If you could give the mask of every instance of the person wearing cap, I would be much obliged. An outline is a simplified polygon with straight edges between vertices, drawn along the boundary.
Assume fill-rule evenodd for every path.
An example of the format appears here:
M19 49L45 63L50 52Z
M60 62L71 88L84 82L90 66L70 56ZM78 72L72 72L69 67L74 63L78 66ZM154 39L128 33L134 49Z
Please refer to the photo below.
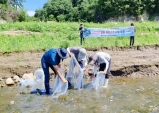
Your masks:
M88 64L94 64L94 73L93 77L96 77L97 72L97 68L99 64L99 71L103 71L103 72L105 76L104 88L105 87L107 87L109 79L110 69L111 61L111 57L108 53L102 52L98 52L88 57Z
M71 48L67 48L67 50L69 54L69 55L74 54L74 55L80 66L83 70L85 70L87 65L87 58L86 53L86 49L79 47L69 47Z
M63 48L53 48L45 52L41 59L41 63L44 73L45 77L45 81L44 82L45 86L46 94L50 94L52 93L50 89L49 80L50 80L49 67L53 70L55 74L57 74L63 83L66 83L67 81L61 74L58 70L58 67L60 67L60 63L62 60L67 58L68 57L67 54L68 54L67 49Z
M75 57L75 58L77 61L82 70L85 71L86 69L87 64L86 49L79 47L69 47L71 48L67 48L67 50L69 54L69 56L72 56L72 53ZM72 78L71 77L67 77L68 83L68 89L72 89L73 87L73 85L71 81ZM78 82L81 82L76 84L80 84L80 86L78 87L82 88L83 86L83 78L82 80ZM77 76L80 77L80 76L81 75Z

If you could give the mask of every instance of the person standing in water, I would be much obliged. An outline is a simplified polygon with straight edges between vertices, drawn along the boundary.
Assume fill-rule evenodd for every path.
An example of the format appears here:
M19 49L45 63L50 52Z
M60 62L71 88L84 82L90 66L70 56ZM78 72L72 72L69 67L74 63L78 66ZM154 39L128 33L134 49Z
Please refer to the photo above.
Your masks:
M78 63L82 70L85 71L86 70L87 62L86 49L79 47L71 47L67 48L67 50L70 56L72 56L72 54L73 54ZM82 77L80 77L80 75L77 76L79 77L76 76L77 78L81 78L79 81L77 79L78 82L75 84L80 84L79 88L82 88L83 86L83 74ZM71 82L72 78L73 77L67 77L69 89L72 89L73 87L73 83ZM74 60L74 64L77 64L75 63L76 61L75 62Z
M69 55L74 54L74 55L80 66L84 71L87 65L87 60L86 49L79 47L70 47L68 48L67 49L67 50L69 54Z
M98 65L99 65L99 71L103 71L103 72L105 76L104 86L102 87L107 87L109 79L110 71L111 60L111 56L107 53L103 52L98 52L88 57L88 64L94 64L94 73L93 77L96 77Z
M49 81L50 80L49 67L54 71L54 73L58 75L61 80L64 84L68 82L67 81L61 74L58 69L60 66L61 68L60 62L67 58L68 57L67 53L68 55L67 49L63 48L53 48L51 49L44 53L44 54L41 59L41 64L44 72L45 78L44 82L45 86L46 94L49 94L47 95L54 93L50 90L50 86Z

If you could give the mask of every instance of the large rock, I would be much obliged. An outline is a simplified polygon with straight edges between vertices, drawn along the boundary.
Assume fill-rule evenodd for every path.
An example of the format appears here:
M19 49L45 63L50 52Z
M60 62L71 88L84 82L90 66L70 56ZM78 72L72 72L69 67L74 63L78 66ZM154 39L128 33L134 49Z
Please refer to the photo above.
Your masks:
M22 77L24 80L29 79L35 79L35 75L34 77L33 73L27 73L29 74L25 73Z
M6 84L9 85L14 85L14 81L10 78L7 78L6 80Z
M0 81L3 81L3 79L4 78L0 77Z
M15 82L18 82L20 78L18 77L20 76L15 75L13 78Z

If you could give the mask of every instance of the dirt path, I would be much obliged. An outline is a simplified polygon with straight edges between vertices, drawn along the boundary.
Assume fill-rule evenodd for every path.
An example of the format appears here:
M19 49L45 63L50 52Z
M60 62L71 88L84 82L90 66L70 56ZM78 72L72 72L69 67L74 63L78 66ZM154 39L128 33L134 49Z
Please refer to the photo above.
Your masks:
M147 46L128 48L103 48L97 51L102 51L109 53L112 56L112 60L111 69L112 76L155 76L159 75L159 46L157 45L155 46ZM43 55L44 51L29 51L25 52L21 52L5 53L0 53L0 78L2 78L4 79L8 77L12 77L15 75L17 75L21 77L24 73L29 73L34 72L34 70L40 67L41 67L40 62L41 56ZM89 77L90 74L93 73L93 66L89 66L88 70L85 72L86 78ZM69 64L69 58L62 63L62 64L65 70L66 72ZM91 54L96 51L88 50L88 54Z

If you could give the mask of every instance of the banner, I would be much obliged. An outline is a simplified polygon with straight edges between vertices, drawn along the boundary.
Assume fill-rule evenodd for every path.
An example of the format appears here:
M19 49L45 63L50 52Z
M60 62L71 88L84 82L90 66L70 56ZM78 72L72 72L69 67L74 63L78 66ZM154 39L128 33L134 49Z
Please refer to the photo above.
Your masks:
M85 38L100 37L112 37L110 36L117 37L132 36L134 36L134 26L131 26L127 27L122 27L108 28L85 28L83 31L83 37Z

